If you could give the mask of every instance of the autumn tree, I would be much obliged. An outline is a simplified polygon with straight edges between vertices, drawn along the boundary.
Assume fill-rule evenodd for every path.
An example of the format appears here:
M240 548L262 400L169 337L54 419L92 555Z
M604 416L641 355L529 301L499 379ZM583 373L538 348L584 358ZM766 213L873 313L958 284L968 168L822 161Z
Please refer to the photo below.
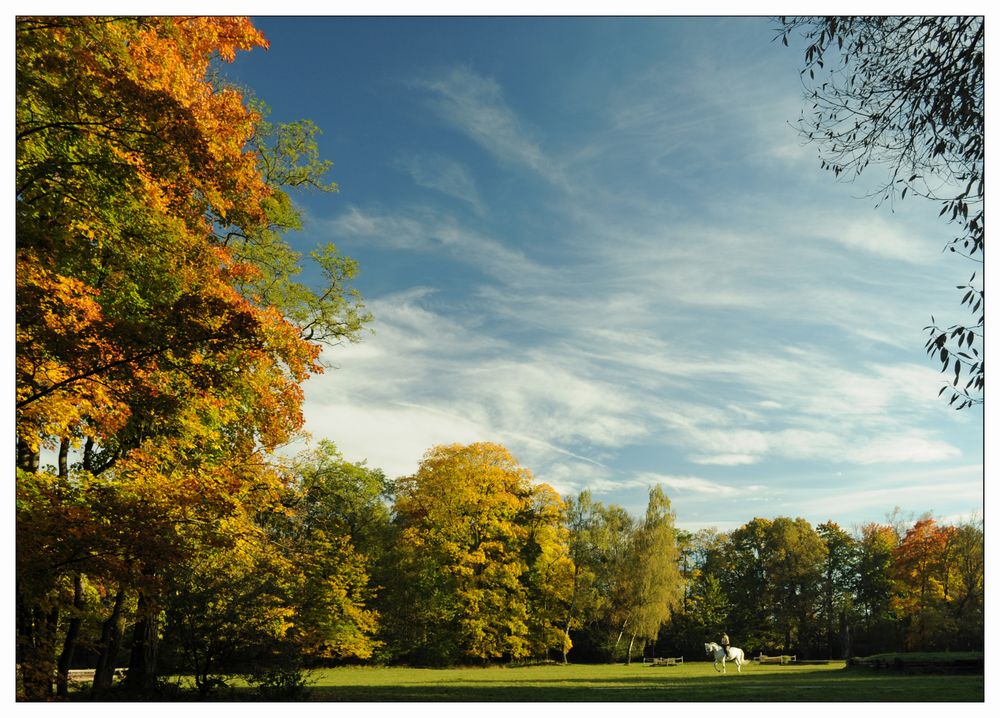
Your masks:
M638 521L622 507L595 502L588 491L567 500L567 522L570 550L574 568L571 596L565 620L567 633L572 631L580 641L578 653L588 658L611 658L623 651L627 661L631 659L637 640L641 645L657 639L661 628L681 605L684 587L670 502L660 486L652 488L644 520Z
M922 518L911 527L893 552L892 576L894 592L892 603L893 609L904 623L907 647L913 650L945 646L955 627L948 612L950 571L948 549L955 532L953 526L940 526L931 518Z
M564 637L554 621L563 613L557 604L569 592L560 582L571 577L561 525L561 508L552 490L532 483L531 475L501 446L484 442L470 445L437 446L428 451L415 474L396 480L394 512L399 529L395 568L400 578L388 619L393 638L411 660L435 663L452 663L466 660L519 659L538 651L538 641L558 650ZM539 612L551 616L539 626Z
M134 609L129 680L137 690L149 690L156 677L155 663L162 590L170 566L193 546L225 548L230 540L226 519L240 515L244 501L260 507L277 499L283 478L269 466L266 453L288 440L302 423L300 382L319 370L320 340L354 339L365 316L345 285L355 267L327 247L317 258L327 271L328 287L314 293L292 282L289 261L275 262L280 230L294 226L294 213L279 184L298 181L290 168L302 165L235 90L210 82L210 64L266 42L243 18L116 18L64 17L17 19L16 196L16 408L18 487L18 652L26 698L47 697L59 611L77 602L59 589L65 577L83 573L108 588L109 601L96 686L104 684L125 637L124 612ZM41 471L41 449L59 450L59 469ZM292 129L306 149L311 135Z
M171 567L161 599L164 611L162 630L163 652L175 671L192 676L201 698L207 697L216 689L226 685L228 676L241 673L253 675L260 670L290 660L288 636L297 619L295 607L288 601L289 584L299 572L298 567L284 559L251 525L246 524L242 536L234 536L235 544L230 550L195 550Z
M322 441L317 448L299 457L294 466L295 476L282 500L283 512L274 512L261 519L283 556L294 569L290 574L288 603L295 611L290 639L304 658L315 661L350 658L367 659L376 647L377 613L372 609L376 588L371 575L387 550L389 511L387 503L389 484L381 470L346 461L332 442Z
M565 522L566 506L559 494L547 483L534 486L527 513L522 518L526 531L522 552L528 570L521 580L526 586L528 602L531 607L528 616L528 632L529 655L541 659L548 658L550 651L559 650L564 659L572 644L564 620L575 597L577 574L569 543L570 534Z
M630 637L626 661L631 662L632 650L636 638L645 641L655 641L663 625L669 622L674 612L680 607L684 588L680 570L673 514L669 500L661 486L657 485L650 490L646 513L643 521L637 528L630 546L629 606L631 617L627 630Z
M171 567L169 586L164 600L166 619L163 642L175 669L192 674L203 696L226 683L227 675L240 674L252 679L331 660L369 658L375 646L376 615L369 607L375 593L370 577L374 557L380 554L389 508L383 503L387 483L381 471L345 461L331 442L322 441L317 448L297 456L287 469L293 474L275 502L248 506L239 523L234 516L227 521L234 538L231 550L192 550Z
M982 650L984 642L984 614L985 554L983 522L981 516L959 523L950 535L948 548L950 578L948 586L949 606L954 620L955 632L953 636L955 643L953 647L962 650Z
M264 222L260 202L268 190L255 169L255 156L242 150L253 129L253 119L233 92L216 92L201 79L213 54L226 58L264 42L248 22L232 19L157 20L76 18L18 20L17 184L18 424L22 468L29 468L41 440L52 442L74 434L99 441L120 432L133 414L129 399L156 397L155 389L169 388L157 372L202 364L207 352L235 342L221 330L232 327L235 338L264 324L231 288L231 273L244 271L211 243L210 222L228 216L248 224ZM199 378L210 378L211 362L198 371Z
M779 35L785 44L800 31L806 42L802 75L811 109L799 121L801 135L821 148L821 166L838 177L857 177L874 165L884 165L888 174L872 195L882 202L917 194L941 205L940 215L958 228L958 235L946 245L949 250L981 264L984 246L984 20L982 16L943 16L781 17ZM983 359L984 291L974 272L967 284L957 287L964 294L961 303L972 315L968 322L940 328L931 317L926 348L951 381L940 389L958 409L981 403L985 372Z

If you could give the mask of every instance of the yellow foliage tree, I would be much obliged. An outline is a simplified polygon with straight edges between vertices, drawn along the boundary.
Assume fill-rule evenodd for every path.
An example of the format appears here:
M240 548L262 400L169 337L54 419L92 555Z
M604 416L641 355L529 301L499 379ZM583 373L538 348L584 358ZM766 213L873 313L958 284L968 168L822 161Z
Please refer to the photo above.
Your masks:
M562 645L563 635L555 624L563 609L558 603L568 596L572 574L565 531L561 526L561 502L550 486L533 484L530 471L520 466L504 447L490 443L433 447L426 455L415 474L397 481L395 511L401 530L399 546L406 583L423 588L411 595L416 603L408 607L405 620L418 625L410 627L414 654L426 661L444 662L474 659L520 659Z

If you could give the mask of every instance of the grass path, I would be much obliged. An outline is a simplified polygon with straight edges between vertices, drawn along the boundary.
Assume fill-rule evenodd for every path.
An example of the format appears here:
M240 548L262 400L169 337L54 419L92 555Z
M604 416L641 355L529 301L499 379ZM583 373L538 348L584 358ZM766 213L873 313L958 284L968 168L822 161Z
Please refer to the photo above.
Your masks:
M673 667L653 667L641 665L554 665L512 668L502 667L435 669L358 667L320 670L313 673L310 684L312 701L417 702L435 701L498 702L589 702L600 701L769 702L802 701L819 702L906 701L982 701L985 695L983 675L903 675L859 669L845 669L843 662L803 666L746 665L741 675L731 668L726 675L716 673L710 662L696 662Z

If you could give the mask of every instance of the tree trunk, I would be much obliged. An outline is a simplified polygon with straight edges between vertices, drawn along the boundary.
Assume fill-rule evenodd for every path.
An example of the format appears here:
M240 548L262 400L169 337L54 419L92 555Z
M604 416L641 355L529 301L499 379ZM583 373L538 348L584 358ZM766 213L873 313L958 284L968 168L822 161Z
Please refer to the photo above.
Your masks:
M826 593L824 600L824 611L826 619L827 658L833 658L835 654L834 623L833 610L834 612L832 579L828 576L827 578Z
M68 697L68 674L82 620L80 612L83 606L82 574L77 573L74 579L73 615L69 623L64 641L63 648L58 660L56 675L56 695L63 698ZM69 473L68 461L70 442L69 437L61 437L58 455L58 477L64 480L68 479Z
M92 437L87 437L85 444L82 464L84 470L88 472L93 472L93 458L94 442Z
M635 634L631 634L628 650L626 662L627 665L631 665L632 656L635 639Z
M846 659L852 656L851 647L850 630L847 619L846 611L842 610L839 618L840 626L841 658Z
M18 438L17 443L17 468L34 473L37 473L39 469L39 451L33 450L25 440Z
M630 616L628 616L623 622L615 643L614 649L615 655L619 645L626 629Z
M574 563L573 588L569 605L566 614L564 633L564 638L562 648L562 654L563 664L568 664L568 650L571 645L570 630L576 608L576 604L578 596L580 569L579 565Z
M562 661L564 665L568 664L568 652L570 644L570 620L567 620L564 630L564 636L561 649Z
M73 603L74 613L69 623L62 652L58 660L56 681L57 685L57 695L61 697L68 697L68 675L72 662L77 640L82 622L82 612L84 604L82 574L78 572L74 578L74 596Z
M52 698L52 680L56 670L55 648L59 611L57 607L46 613L38 608L30 609L30 627L26 635L22 635L21 674L24 699L30 701L45 701Z
M70 439L66 437L61 438L58 456L58 476L63 479L67 479L69 474L68 467L68 459L70 444Z
M99 696L111 687L124 631L122 615L125 596L125 587L120 587L116 595L111 616L103 623L100 641L100 650L92 688L94 695Z
M23 596L20 584L16 583L15 601L16 607L16 615L15 619L16 627L15 658L16 665L20 666L25 664L28 659L30 645L33 640L33 630L30 610Z
M151 605L145 594L140 593L137 610L138 619L135 625L132 640L130 661L126 681L126 685L132 690L145 694L151 692L155 687L157 675L156 670L158 647L159 610Z

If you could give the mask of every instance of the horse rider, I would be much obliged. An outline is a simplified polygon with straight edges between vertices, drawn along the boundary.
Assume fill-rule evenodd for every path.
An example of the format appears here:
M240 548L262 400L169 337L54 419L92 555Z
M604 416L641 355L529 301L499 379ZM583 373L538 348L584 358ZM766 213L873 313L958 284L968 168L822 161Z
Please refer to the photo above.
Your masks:
M726 633L722 633L720 641L720 645L724 652L725 657L728 659L729 655L730 639Z

